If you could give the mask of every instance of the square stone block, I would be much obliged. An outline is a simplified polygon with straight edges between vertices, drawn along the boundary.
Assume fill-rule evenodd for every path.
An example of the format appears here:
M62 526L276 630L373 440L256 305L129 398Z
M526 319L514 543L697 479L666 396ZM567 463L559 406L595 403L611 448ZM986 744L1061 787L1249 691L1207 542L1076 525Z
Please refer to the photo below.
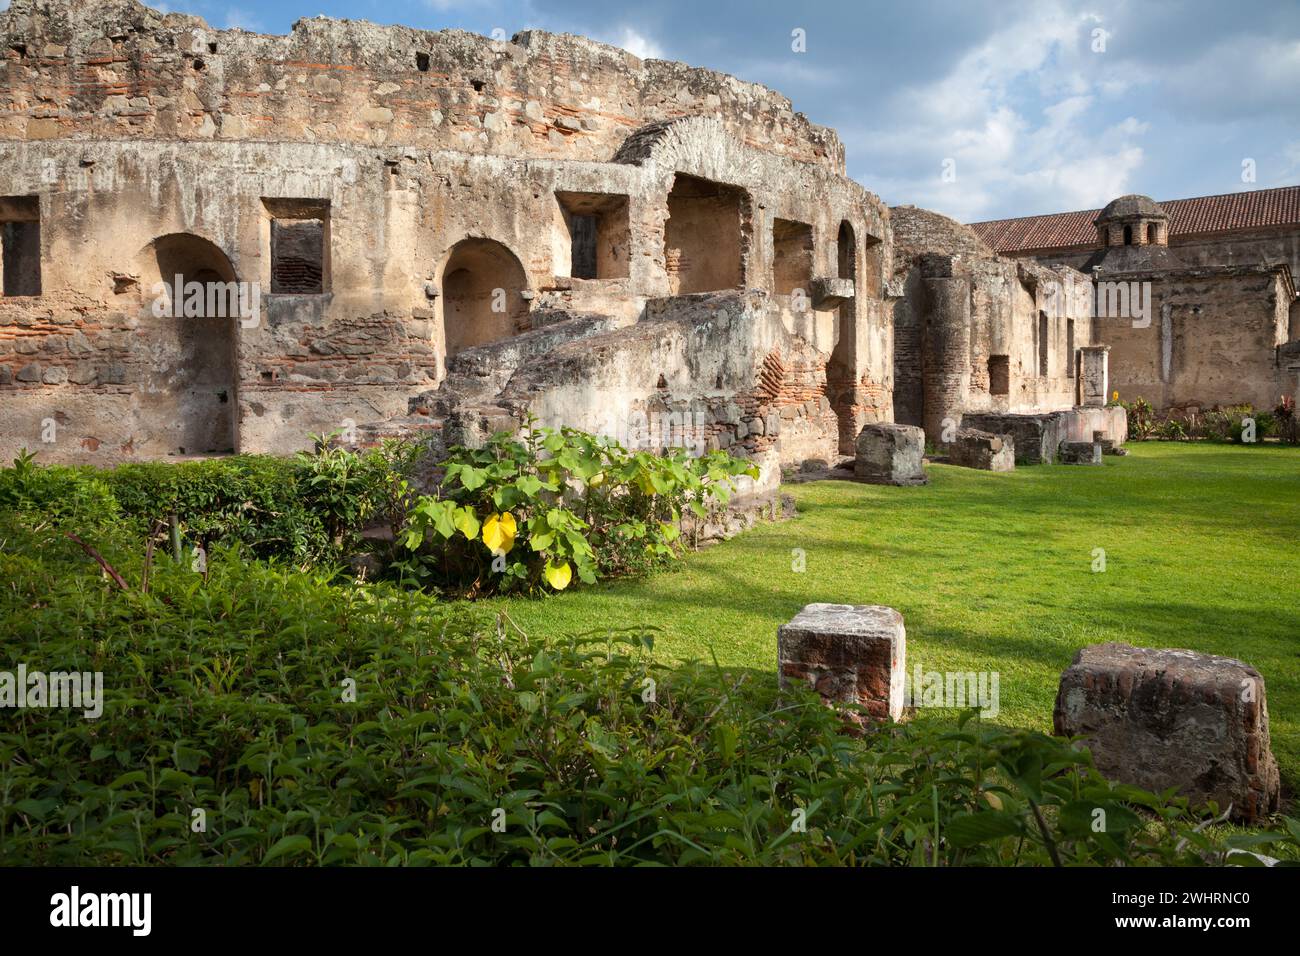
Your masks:
M778 678L781 688L799 682L816 690L828 702L860 704L873 720L899 719L903 711L906 639L903 616L893 608L876 605L848 605L816 603L805 606L791 622L778 628Z
M970 428L1011 437L1017 464L1050 464L1054 461L1058 446L1065 436L1063 432L1065 413L1057 412L1037 414L990 413L963 413L962 424Z
M1015 464L1014 440L1008 435L999 435L970 428L958 428L954 441L948 446L950 460L952 464L978 469L1002 472L1014 470Z
M898 485L921 485L929 482L923 467L925 433L920 427L889 423L869 423L864 425L856 440L854 473L858 479L872 483Z
M1058 457L1061 464L1095 465L1101 465L1103 448L1101 441L1066 441L1061 443Z
M1278 767L1271 750L1264 681L1256 669L1238 660L1182 650L1153 650L1112 643L1084 647L1061 677L1053 722L1057 735L1084 737L1099 770L1107 778L1157 792L1173 787L1197 806L1213 799L1223 811L1231 803L1234 818L1251 822L1277 809L1280 783Z

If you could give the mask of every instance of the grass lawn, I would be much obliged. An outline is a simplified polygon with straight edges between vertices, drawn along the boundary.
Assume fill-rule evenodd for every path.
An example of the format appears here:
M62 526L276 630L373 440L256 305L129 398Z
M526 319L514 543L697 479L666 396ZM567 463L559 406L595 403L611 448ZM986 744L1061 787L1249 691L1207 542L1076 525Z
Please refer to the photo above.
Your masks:
M791 486L801 512L795 520L763 526L687 558L680 569L643 579L599 585L541 600L497 600L525 630L555 634L644 625L658 625L657 652L667 659L716 659L725 666L756 669L755 679L775 680L776 628L809 602L878 603L899 608L906 620L909 668L1000 672L1001 722L1049 731L1058 678L1079 646L1105 641L1198 650L1242 659L1260 669L1267 684L1273 746L1289 790L1300 781L1300 449L1177 443L1131 444L1128 458L1107 457L1104 467L1030 466L1007 476L932 464L927 488L894 488L833 481ZM792 550L806 552L806 571L792 571ZM1106 571L1092 572L1095 548L1105 549Z

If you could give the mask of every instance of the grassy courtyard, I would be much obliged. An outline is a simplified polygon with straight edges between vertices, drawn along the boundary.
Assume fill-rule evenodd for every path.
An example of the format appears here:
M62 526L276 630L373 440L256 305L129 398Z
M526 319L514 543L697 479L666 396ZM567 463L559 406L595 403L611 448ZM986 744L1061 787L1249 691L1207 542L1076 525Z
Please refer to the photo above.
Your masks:
M716 658L722 665L754 668L755 679L774 680L775 629L809 602L880 603L899 608L907 622L909 671L918 661L928 670L983 670L1000 672L1001 722L1048 731L1059 674L1079 646L1105 641L1192 649L1240 658L1260 669L1267 683L1274 750L1281 764L1284 786L1294 791L1300 771L1300 449L1177 443L1132 444L1129 457L1106 459L1104 468L1032 467L1002 476L942 465L930 466L931 484L923 488L882 487L835 481L792 486L801 513L792 521L765 526L692 556L675 572L577 590L545 600L497 600L526 631L557 633L651 625L662 629L656 640L657 654L681 660ZM1092 571L1097 548L1105 551L1105 573ZM794 549L804 549L805 571L796 572Z

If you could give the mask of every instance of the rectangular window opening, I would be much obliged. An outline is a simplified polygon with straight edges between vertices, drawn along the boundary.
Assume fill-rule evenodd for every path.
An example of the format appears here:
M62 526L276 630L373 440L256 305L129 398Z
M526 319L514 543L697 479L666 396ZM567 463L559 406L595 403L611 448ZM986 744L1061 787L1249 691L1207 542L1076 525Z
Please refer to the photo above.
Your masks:
M270 218L271 294L320 295L329 290L329 201L309 200L263 200Z
M569 277L588 280L598 279L627 278L630 274L630 230L627 195L569 192L555 192L558 209L556 235L556 266L558 272L567 266Z
M41 295L41 230L39 198L34 196L0 198L0 295L5 297L36 296Z
M1010 376L1009 355L989 355L988 362L989 390L991 395L999 395L1004 396L1010 394Z

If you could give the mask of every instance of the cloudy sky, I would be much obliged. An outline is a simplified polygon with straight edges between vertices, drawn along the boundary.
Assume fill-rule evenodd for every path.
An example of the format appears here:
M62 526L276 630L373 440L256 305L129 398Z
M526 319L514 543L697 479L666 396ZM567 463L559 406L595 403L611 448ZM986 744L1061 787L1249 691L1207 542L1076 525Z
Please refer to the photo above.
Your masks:
M283 34L297 18L320 14L435 29L453 27L484 33L532 28L580 33L618 44L641 56L683 60L775 87L815 122L834 126L847 144L849 173L890 204L913 202L967 221L1095 207L1127 191L1168 199L1300 183L1300 5L1293 0L1026 0L909 0L905 2L716 0L168 0L152 6L202 15L212 25ZM805 31L806 51L794 51L794 30Z

